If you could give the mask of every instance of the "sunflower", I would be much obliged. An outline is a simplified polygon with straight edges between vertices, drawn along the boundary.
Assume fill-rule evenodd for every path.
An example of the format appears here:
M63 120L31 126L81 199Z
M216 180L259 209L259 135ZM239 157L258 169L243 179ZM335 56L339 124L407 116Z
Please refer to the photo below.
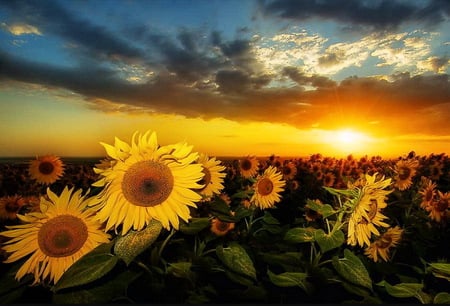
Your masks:
M332 172L328 172L322 177L323 185L327 187L331 187L333 186L336 179L336 177Z
M203 166L194 162L198 159L198 153L191 153L192 147L184 143L162 146L158 146L156 132L147 131L143 134L134 133L132 137L131 146L116 137L114 146L101 142L112 161L110 167L94 169L100 178L92 185L98 187L104 187L99 193L88 205L97 207L99 221L106 222L106 230L116 229L122 224L122 235L126 234L130 229L141 230L153 219L159 220L164 228L169 229L171 225L178 230L180 218L187 222L190 217L189 207L197 207L195 202L200 201L202 196L194 190L204 188L198 182L204 177Z
M41 212L34 212L17 216L24 224L7 226L7 230L1 233L5 237L12 238L5 242L3 248L9 255L6 263L14 262L26 256L31 255L17 272L15 277L18 281L28 273L34 274L34 284L47 281L56 283L67 269L81 257L99 245L109 241L109 236L101 228L101 224L93 217L95 212L87 208L87 199L81 195L82 190L69 189L65 187L59 197L47 187L47 197L41 197Z
M307 203L305 206L305 219L310 222L315 221L321 218L322 218L322 214L316 211L311 209ZM314 202L319 205L322 206L323 204L319 199L315 199Z
M29 163L28 171L32 179L34 179L39 183L50 185L59 179L64 173L64 169L65 165L59 157L55 155L45 155L38 158L37 156L35 160L31 160Z
M429 169L430 171L430 178L433 180L438 181L443 174L443 168L444 166L440 161L436 160L430 165Z
M223 236L227 234L227 233L235 228L235 223L233 222L226 222L221 220L216 217L214 217L211 222L211 224L210 231L217 236Z
M389 253L390 249L398 245L399 241L400 242L403 231L400 227L396 226L394 228L390 228L384 233L376 240L372 243L365 249L364 254L370 258L375 262L378 262L380 258L378 256L385 261L389 261Z
M246 156L248 157L239 160L239 170L242 177L247 178L254 177L257 173L259 162L255 156Z
M22 197L18 195L13 195L15 196L5 196L0 198L0 220L15 220L20 210L25 204L25 199Z
M357 244L361 246L365 244L370 245L370 238L372 233L378 236L379 232L376 226L389 227L389 225L382 220L387 219L387 217L381 213L381 210L387 206L385 200L388 194L392 192L392 190L383 190L390 185L392 179L384 179L384 176L379 177L378 182L377 179L378 172L373 175L366 174L364 180L364 184L361 188L357 188L359 192L353 203L353 210L349 218L348 227L348 234L347 243L353 246Z
M295 164L291 161L290 161L283 165L281 172L282 171L284 181L285 180L289 180L294 179L294 178L297 173L297 168Z
M394 179L395 182L393 186L397 188L401 191L408 189L412 184L412 179L416 173L417 169L419 165L419 161L414 159L410 159L408 160L399 160L395 165L394 170L395 174Z
M225 166L221 165L221 161L215 159L214 157L210 158L205 154L201 153L198 158L197 162L203 166L203 170L204 176L199 183L205 186L202 188L196 191L201 194L205 200L211 199L214 194L219 194L224 187L223 182L226 175L223 171L226 169Z
M258 176L253 186L254 193L251 197L250 202L255 204L258 208L264 209L273 207L275 203L280 201L281 197L279 193L283 191L285 186L285 182L282 178L282 174L273 166L269 166L264 172L263 174Z
M420 207L428 211L432 201L436 195L436 189L437 185L433 181L426 177L421 177L422 186L418 193L422 196L422 200L420 204Z
M437 199L433 200L429 206L428 208L429 212L429 217L437 222L441 222L441 220L445 220L446 218L449 206L450 198L450 192L448 192L444 193L438 190L437 193Z

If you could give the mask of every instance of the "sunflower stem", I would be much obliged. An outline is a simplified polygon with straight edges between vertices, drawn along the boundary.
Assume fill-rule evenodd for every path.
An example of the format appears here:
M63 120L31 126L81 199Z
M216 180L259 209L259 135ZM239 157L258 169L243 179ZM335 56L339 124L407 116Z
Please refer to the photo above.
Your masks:
M172 228L170 233L163 242L160 248L158 253L158 257L161 258L162 253L165 247L170 239L176 232L173 228Z

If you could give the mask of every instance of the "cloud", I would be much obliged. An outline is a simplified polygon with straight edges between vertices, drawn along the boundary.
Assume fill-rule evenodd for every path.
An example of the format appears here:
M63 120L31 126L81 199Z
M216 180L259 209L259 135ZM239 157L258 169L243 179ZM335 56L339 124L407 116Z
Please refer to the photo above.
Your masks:
M125 59L130 59L142 57L145 55L143 51L136 47L130 42L116 36L109 31L104 27L95 25L85 19L79 17L64 8L54 1L43 4L36 1L1 1L0 5L12 11L16 19L20 19L27 24L31 24L47 33L63 37L70 42L77 45L92 56L107 58L113 56Z
M6 31L14 35L18 36L27 34L42 35L41 31L36 27L35 26L23 23L16 23L9 25L8 24L4 22L0 24L0 27Z
M344 25L368 27L375 30L395 29L403 23L419 21L427 25L433 25L447 20L450 15L450 3L445 0L437 0L421 2L417 1L407 1L389 0L371 1L349 0L344 1L338 0L327 0L321 1L315 0L307 1L285 0L261 1L261 11L267 16L274 16L280 18L298 21L304 21L312 19L327 20L332 20Z

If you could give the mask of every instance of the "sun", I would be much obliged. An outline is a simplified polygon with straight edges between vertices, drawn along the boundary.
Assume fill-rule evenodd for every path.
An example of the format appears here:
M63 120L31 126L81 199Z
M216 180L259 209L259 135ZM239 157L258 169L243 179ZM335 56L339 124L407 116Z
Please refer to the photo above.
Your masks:
M364 137L362 133L357 132L347 129L343 130L340 130L336 131L337 141L344 144L350 144L355 143L362 140Z
M356 154L358 155L367 153L370 149L371 138L364 133L349 128L345 128L327 132L324 139L334 153L339 155L344 154Z

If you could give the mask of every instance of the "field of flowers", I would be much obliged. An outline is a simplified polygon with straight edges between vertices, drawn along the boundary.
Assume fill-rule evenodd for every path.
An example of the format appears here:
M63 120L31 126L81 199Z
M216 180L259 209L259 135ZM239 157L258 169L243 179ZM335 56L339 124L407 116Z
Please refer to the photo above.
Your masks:
M450 304L449 222L450 218L450 160L446 153L418 156L413 151L392 160L374 156L337 158L315 154L305 158L285 158L274 155L260 158L251 155L223 160L193 151L193 147L185 143L159 145L155 131L134 134L129 142L116 138L114 144L101 143L107 156L94 163L66 163L63 158L53 155L41 156L21 164L0 163L0 300L4 303L333 303L379 303Z

